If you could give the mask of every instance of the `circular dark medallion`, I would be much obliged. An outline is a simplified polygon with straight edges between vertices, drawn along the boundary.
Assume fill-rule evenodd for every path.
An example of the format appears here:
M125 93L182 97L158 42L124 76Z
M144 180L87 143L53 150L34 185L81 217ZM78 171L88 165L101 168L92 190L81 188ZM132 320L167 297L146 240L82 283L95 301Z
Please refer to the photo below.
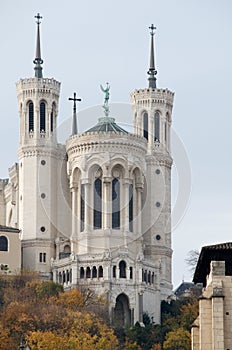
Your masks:
M43 226L40 228L41 232L45 232L45 227Z

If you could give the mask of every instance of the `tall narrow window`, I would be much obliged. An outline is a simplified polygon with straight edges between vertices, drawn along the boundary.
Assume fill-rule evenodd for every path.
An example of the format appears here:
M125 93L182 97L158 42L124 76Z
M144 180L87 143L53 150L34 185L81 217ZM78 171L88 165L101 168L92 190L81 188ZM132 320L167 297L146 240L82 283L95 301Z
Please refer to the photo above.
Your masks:
M131 183L129 186L129 228L130 232L133 232L133 186Z
M84 267L81 267L80 270L80 278L83 279L84 277Z
M143 115L143 135L148 141L148 114L145 112Z
M92 278L97 278L97 270L96 266L93 266L92 273Z
M164 127L164 133L165 143L167 140L167 122L165 122Z
M29 123L29 132L33 132L34 130L34 107L32 102L29 102L28 107Z
M99 266L98 271L98 276L99 278L103 277L103 267L101 266Z
M155 127L154 134L154 141L160 141L160 115L158 111L156 111L155 114L155 118L154 129Z
M7 237L3 236L0 236L0 251L8 251L8 241Z
M98 179L95 180L94 185L94 225L94 229L98 229L102 228L102 180L98 178Z
M45 104L46 103L42 102L40 104L40 132L45 132L46 130L46 123L45 121L46 117L45 119L46 109Z
M85 221L85 185L82 184L81 187L81 199L80 212L81 226L80 228L81 232L84 231Z
M126 278L126 262L123 260L121 260L119 264L119 277L122 278Z
M121 228L120 227L120 183L118 179L114 178L112 182L112 228L117 229Z
M50 117L50 129L52 133L53 131L53 114L54 114L52 109Z

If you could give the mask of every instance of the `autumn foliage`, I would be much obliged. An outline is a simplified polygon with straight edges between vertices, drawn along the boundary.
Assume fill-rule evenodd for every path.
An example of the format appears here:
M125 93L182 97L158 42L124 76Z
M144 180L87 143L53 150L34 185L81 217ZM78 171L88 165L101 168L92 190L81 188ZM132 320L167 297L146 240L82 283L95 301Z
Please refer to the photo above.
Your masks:
M107 307L103 297L96 296L94 292L88 289L81 290L75 289L64 292L61 285L48 281L40 281L35 274L24 274L14 277L0 277L0 350L18 350L22 333L29 344L31 350L149 350L190 350L190 328L198 313L198 302L195 297L181 300L174 300L170 302L162 302L162 325L153 324L148 315L144 314L143 325L136 323L133 327L114 329L108 325Z
M118 340L114 334L113 329L99 315L104 313L105 306L103 299L98 297L92 292L88 290L81 292L76 289L68 292L63 292L63 288L58 284L51 282L41 282L33 276L33 278L26 276L19 276L5 280L1 277L0 284L0 300L1 304L0 323L0 350L4 350L9 349L13 350L19 348L21 335L23 334L29 345L32 350L61 350L118 349ZM96 313L93 313L91 307L94 306Z

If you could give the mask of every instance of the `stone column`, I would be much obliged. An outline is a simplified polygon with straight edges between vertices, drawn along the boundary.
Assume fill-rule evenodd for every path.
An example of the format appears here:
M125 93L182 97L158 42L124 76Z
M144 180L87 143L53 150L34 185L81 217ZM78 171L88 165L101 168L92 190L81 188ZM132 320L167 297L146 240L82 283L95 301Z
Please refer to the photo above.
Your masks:
M130 183L129 179L124 179L123 184L123 192L121 204L122 212L123 213L122 218L122 224L124 228L124 232L129 232L129 187Z
M103 196L102 217L103 225L102 225L104 230L109 229L110 229L111 225L110 219L111 217L111 178L107 177L106 176L103 180L103 189L102 194L103 192Z
M72 204L72 238L75 237L76 237L77 233L77 195L78 189L77 187L73 187L71 188Z
M142 200L142 195L141 197L142 189L142 185L137 185L136 188L136 202L137 206L136 215L136 220L137 224L136 226L136 230L138 234L141 234L142 230L141 216Z
M82 182L85 188L85 198L84 200L85 214L84 231L89 231L91 228L91 224L92 222L91 217L93 210L92 211L92 206L90 192L90 188L91 188L90 184L89 179L83 179Z

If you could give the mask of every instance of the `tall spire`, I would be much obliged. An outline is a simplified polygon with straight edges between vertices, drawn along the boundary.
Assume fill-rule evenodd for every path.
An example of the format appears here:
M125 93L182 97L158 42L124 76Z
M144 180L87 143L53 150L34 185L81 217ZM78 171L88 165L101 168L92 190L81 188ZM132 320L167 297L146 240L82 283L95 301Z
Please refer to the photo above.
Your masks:
M147 73L149 76L148 80L149 82L149 88L156 88L156 77L157 72L155 68L155 64L154 49L154 31L156 28L152 23L151 27L148 28L151 29L150 35L151 33L151 40L150 57L150 67L148 72Z
M69 98L69 100L74 101L73 108L73 112L72 127L72 131L71 135L76 135L77 133L77 122L76 107L76 101L81 101L81 99L80 98L76 98L76 94L74 91L74 96L73 98Z
M34 69L35 71L35 77L40 78L42 78L43 77L42 72L42 65L43 61L41 57L40 40L40 26L39 28L41 21L40 23L40 19L42 19L42 15L41 17L39 13L34 17L38 20L36 21L37 25L37 32L36 49L36 56L34 61L33 62L35 65Z

